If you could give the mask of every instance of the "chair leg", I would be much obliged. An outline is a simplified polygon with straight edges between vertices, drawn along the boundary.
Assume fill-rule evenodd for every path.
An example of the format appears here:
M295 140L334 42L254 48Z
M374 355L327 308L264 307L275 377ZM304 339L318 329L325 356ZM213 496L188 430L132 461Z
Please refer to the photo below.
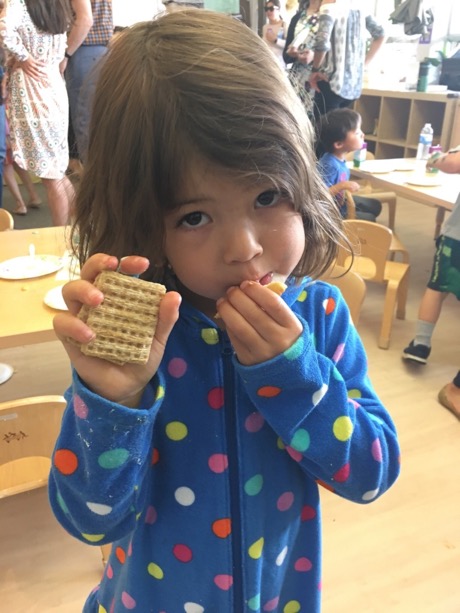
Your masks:
M398 292L398 284L389 280L386 290L382 322L378 344L379 348L388 349L390 342L391 331Z
M405 314L409 284L409 269L401 281L399 286L398 293L396 311L396 318L403 320L405 319Z
M391 199L386 200L386 201L388 208L388 226L393 232L395 228L395 224L396 208L397 201L396 197Z

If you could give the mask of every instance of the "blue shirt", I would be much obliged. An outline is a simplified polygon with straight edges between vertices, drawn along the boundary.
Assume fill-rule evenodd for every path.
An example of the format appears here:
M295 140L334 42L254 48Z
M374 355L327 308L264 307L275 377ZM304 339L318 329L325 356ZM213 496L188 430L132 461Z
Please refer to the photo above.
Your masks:
M350 171L345 160L341 160L331 153L324 153L318 162L318 169L322 177L325 184L328 188L343 181L348 181L350 177ZM335 195L335 199L339 208L342 217L345 218L347 213L346 203L342 193L340 192Z

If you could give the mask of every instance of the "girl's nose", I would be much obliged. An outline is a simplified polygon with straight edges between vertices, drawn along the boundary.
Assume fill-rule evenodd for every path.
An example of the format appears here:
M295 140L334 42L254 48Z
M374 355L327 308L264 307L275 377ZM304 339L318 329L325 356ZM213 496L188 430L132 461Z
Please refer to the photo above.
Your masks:
M223 244L224 261L229 264L235 262L247 262L262 254L263 250L252 224L242 224L235 221L235 224L227 230L222 238Z

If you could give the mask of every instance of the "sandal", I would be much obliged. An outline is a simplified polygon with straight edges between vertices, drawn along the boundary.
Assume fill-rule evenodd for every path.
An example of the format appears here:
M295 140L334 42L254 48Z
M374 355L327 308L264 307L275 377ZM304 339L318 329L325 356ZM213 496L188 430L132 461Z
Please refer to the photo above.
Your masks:
M39 201L29 202L27 206L30 208L35 209L39 209L42 204L42 202L41 200L37 200Z
M23 216L27 215L27 208L23 208L25 209L17 209L12 211L13 215Z

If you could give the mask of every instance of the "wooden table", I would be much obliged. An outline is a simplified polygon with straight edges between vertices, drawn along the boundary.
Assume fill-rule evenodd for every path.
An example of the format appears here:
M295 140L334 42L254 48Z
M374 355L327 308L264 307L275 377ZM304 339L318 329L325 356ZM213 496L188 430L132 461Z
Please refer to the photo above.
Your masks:
M425 169L426 162L408 158L396 158L398 159L375 160L366 160L359 169L353 168L352 163L348 164L353 178L368 180L371 184L377 188L395 192L399 196L432 207L436 207L436 220L435 237L439 234L446 211L451 211L460 192L460 177L455 174L448 174L440 172L436 174L426 174ZM412 185L407 182L419 177L439 178L441 184L437 186L428 186ZM381 172L386 167L391 172Z
M53 318L57 311L45 305L43 299L48 290L59 285L65 284L65 280L56 279L57 272L52 274L32 279L20 280L12 280L0 279L0 349L22 345L38 343L56 339L52 323ZM0 232L0 262L16 257L28 255L29 246L32 242L35 246L36 254L55 255L62 256L68 247L70 231L65 227L51 227L23 230L16 230Z

